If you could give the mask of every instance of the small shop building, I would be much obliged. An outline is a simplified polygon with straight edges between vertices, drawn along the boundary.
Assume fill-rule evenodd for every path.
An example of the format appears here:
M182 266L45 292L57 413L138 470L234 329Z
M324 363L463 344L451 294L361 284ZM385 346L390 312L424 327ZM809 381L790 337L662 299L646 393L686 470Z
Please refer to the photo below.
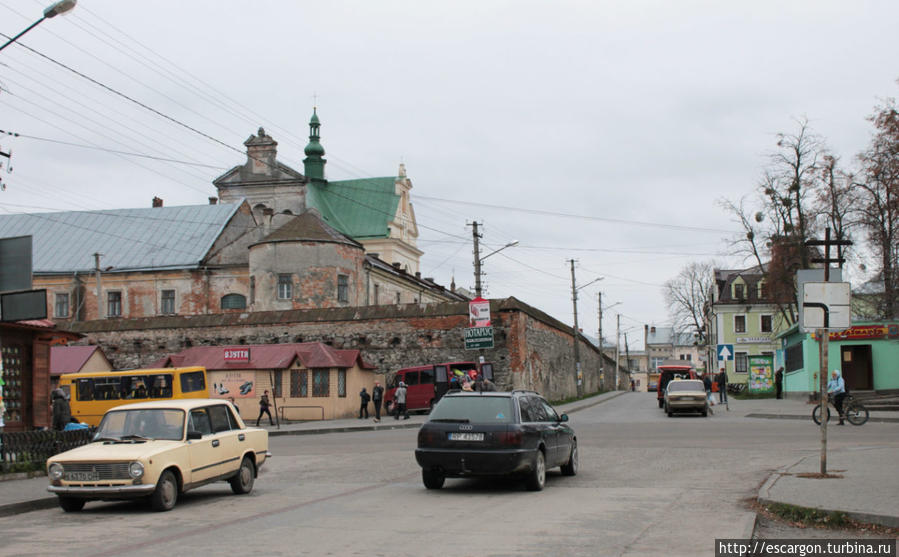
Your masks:
M286 344L192 347L158 361L150 367L174 367L201 366L206 368L210 398L232 399L244 420L254 423L259 413L259 401L264 392L268 391L272 414L285 421L326 420L358 416L360 402L359 393L363 387L370 392L377 377L374 366L363 361L359 350L341 350L319 342Z
M899 322L867 322L855 322L847 330L830 332L828 351L828 373L835 369L840 370L847 386L852 391L880 391L899 390ZM819 344L814 334L802 332L797 324L777 336L783 342L784 360L784 393L793 396L805 396L819 391Z

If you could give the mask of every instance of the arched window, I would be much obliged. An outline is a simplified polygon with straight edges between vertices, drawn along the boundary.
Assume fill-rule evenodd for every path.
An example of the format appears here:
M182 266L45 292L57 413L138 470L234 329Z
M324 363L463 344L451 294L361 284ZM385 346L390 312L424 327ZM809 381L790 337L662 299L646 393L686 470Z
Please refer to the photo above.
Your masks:
M221 299L221 309L246 309L246 297L242 295L233 293L225 295Z

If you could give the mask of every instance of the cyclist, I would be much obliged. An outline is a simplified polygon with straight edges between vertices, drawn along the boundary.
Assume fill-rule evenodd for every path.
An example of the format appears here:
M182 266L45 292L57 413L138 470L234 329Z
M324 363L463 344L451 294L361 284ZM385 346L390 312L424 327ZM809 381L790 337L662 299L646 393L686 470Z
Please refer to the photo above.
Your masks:
M839 370L835 369L832 372L831 378L827 385L828 393L833 396L835 406L839 415L839 421L838 425L844 425L843 406L843 400L846 396L845 389L845 384L843 379Z

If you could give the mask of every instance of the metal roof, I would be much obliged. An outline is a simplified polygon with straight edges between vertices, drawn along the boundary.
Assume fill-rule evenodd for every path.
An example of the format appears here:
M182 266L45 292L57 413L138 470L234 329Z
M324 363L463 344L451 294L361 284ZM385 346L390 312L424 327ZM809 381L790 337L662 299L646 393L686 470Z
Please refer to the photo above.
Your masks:
M86 272L95 268L94 253L102 253L101 267L112 272L131 270L192 268L198 266L241 204L218 204L185 206L111 210L0 215L0 237L31 235L33 239L33 273L39 274Z
M387 238L389 229L389 223L395 217L400 198L396 193L396 177L379 177L340 181L330 181L325 184L310 183L307 187L307 204L318 209L327 223L349 236L357 240L365 238Z

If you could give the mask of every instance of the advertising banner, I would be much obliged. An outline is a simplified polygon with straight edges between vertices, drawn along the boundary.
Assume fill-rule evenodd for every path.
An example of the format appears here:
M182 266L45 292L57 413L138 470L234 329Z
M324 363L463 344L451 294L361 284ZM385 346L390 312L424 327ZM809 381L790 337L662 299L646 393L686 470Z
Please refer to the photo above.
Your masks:
M208 380L210 384L210 397L227 399L232 396L236 399L256 397L255 386L255 371L213 371L208 373Z
M769 393L774 392L774 379L773 356L769 355L761 355L757 356L748 356L749 372L749 393Z

